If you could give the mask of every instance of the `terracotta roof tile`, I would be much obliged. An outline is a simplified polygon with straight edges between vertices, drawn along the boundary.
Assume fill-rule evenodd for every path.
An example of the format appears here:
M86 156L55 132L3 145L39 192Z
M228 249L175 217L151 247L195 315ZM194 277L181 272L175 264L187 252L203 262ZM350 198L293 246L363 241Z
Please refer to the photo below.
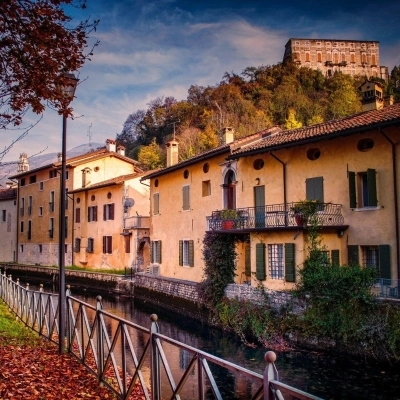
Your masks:
M367 111L344 118L306 127L285 131L264 137L261 141L255 141L233 151L233 154L229 158L236 158L246 153L255 152L259 150L279 148L302 144L304 142L315 139L315 141L333 136L343 136L358 131L363 131L385 126L400 124L400 103L395 104L378 110Z
M9 200L16 199L17 197L17 191L15 188L12 188L8 189L0 189L0 200Z

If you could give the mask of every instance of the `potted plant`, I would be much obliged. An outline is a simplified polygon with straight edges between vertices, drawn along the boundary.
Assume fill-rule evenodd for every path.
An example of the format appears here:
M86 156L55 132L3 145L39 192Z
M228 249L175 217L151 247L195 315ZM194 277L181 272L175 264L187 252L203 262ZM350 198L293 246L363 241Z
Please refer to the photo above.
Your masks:
M221 221L222 219L221 225L224 230L233 228L235 224L235 222L238 216L237 211L233 209L222 209L220 213Z
M309 218L317 212L319 201L317 200L301 200L293 204L292 210L297 225L302 226L307 225Z

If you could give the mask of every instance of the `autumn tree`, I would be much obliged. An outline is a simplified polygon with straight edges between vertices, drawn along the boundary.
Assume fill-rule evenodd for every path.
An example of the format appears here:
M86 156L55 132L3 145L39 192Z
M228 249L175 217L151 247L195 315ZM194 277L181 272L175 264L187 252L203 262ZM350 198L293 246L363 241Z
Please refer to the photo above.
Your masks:
M141 164L145 170L150 170L158 168L163 166L163 155L160 147L157 145L155 137L152 142L147 146L141 147L138 153L138 160Z
M65 82L64 73L77 71L92 54L93 47L88 47L87 42L89 33L96 28L98 21L91 22L87 20L74 26L71 25L72 18L65 14L64 5L70 5L84 9L86 0L8 0L0 2L0 128L4 129L11 125L16 126L20 125L25 112L30 109L37 114L41 114L49 104L58 110L62 108L63 98L59 89ZM68 109L68 114L73 110Z

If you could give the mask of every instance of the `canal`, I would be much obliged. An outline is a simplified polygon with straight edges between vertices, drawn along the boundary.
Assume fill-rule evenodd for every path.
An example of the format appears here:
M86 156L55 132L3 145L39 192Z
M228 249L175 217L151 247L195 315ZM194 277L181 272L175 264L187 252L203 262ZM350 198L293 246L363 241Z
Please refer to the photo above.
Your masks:
M332 357L321 354L295 350L288 352L277 352L277 360L276 364L281 381L295 387L326 399L359 399L400 400L400 365L383 365L376 362L367 362L362 359L343 357ZM175 339L242 366L256 372L262 373L265 367L263 359L266 349L262 348L251 348L244 345L232 335L227 334L197 321L160 308L150 303L131 298L115 296L103 298L103 308L116 315L146 327L150 326L150 315L154 313L158 315L160 332ZM95 304L95 295L74 294L73 295L91 304ZM231 377L225 376L227 390L235 387ZM232 393L230 399L247 399L245 394Z

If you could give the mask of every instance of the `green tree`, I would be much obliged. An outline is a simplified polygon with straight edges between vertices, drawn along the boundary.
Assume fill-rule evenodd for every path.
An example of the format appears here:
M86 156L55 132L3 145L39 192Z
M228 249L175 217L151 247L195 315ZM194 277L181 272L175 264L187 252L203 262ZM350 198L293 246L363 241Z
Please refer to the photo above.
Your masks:
M155 138L154 138L152 142L147 146L141 147L138 153L138 160L141 164L145 170L150 170L158 168L163 166L163 160L162 153L160 148L157 144Z
M291 109L288 110L288 117L285 122L285 129L293 129L302 127L302 123L301 122L296 120L296 114L295 110L291 108Z

